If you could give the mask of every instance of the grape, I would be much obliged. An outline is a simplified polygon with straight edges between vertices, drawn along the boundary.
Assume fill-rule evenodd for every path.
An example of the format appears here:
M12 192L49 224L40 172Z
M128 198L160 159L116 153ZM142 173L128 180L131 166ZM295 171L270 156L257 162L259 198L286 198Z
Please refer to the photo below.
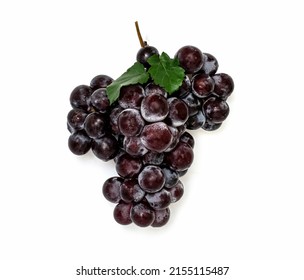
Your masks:
M158 85L157 85L153 83L149 83L145 88L145 90L144 95L147 96L154 94L158 94L164 96L166 99L168 95L168 94L163 88Z
M192 82L192 87L193 93L196 97L201 98L205 98L207 97L213 92L215 84L213 79L208 75L204 74L200 73L202 74L197 74L193 77Z
M154 47L150 46L146 46L142 48L138 51L136 58L137 61L141 63L147 68L150 66L148 62L147 63L148 58L155 54L158 55L160 55L159 54L158 50Z
M141 140L145 147L152 151L160 153L165 151L171 144L173 140L173 136L169 128L165 123L161 122L157 122L145 126L142 131L141 136Z
M211 121L207 120L206 121L203 125L202 128L207 131L213 131L219 129L221 127L222 123L212 123Z
M109 201L113 203L118 203L120 200L121 199L120 192L121 185L123 181L124 180L120 177L114 176L116 177L112 177L106 180L103 185L102 190L104 197Z
M218 70L218 66L219 66L218 62L214 56L208 53L203 53L204 59L204 63L202 67L199 72L201 72L207 75L213 76L216 72Z
M184 187L181 181L179 180L176 185L169 189L168 190L170 194L171 200L170 202L173 203L178 202L176 201L180 200L184 193Z
M184 101L187 104L189 113L189 116L193 116L193 115L197 114L200 109L201 104L197 97L191 92L190 92L180 100Z
M206 118L202 111L200 109L196 114L190 117L189 118L186 124L187 125L187 129L191 130L195 130L201 128L204 124L206 122Z
M96 112L92 112L94 113L90 113L86 118L84 125L85 130L89 137L94 138L98 138L102 137L105 133L106 120L105 119L104 115L101 114Z
M118 119L118 126L121 133L125 136L135 136L139 135L144 126L145 123L138 110L134 109L125 109L119 114Z
M118 119L119 115L123 110L124 109L119 106L117 106L112 109L112 110L109 117L110 121L111 130L114 135L118 135L119 134Z
M141 203L134 205L131 210L131 220L137 225L141 227L146 227L150 225L154 222L155 218L155 213L151 208L146 205L142 203Z
M157 166L149 165L144 167L144 168L140 173L138 177L138 181L141 188L145 191L149 193L154 193L160 190L161 190L165 183L165 178L164 173L163 173L161 168Z
M184 132L180 137L180 141L186 143L192 148L194 148L195 141L193 137L190 133L186 132Z
M182 98L186 96L189 92L191 89L191 83L190 78L186 75L182 83L182 84L177 91L174 92L174 96L179 97L177 98Z
M143 100L141 104L141 111L140 109L143 118L148 122L156 122L161 121L165 119L169 112L169 106L167 100L163 95L157 94L153 94L146 96Z
M123 141L123 146L125 151L129 154L133 156L144 156L148 151L148 149L144 146L139 137L125 137Z
M171 168L177 171L182 171L189 168L192 164L194 155L193 152L192 148L187 143L179 142L175 148L175 149L168 153L167 153L165 158L167 163L168 163Z
M142 163L141 159L132 157L132 156L126 153L122 153L116 160L116 170L118 174L122 177L127 178L135 177L140 171L142 167Z
M146 153L143 157L143 164L146 165L160 165L163 161L164 157L164 153L160 153L149 151L151 152Z
M164 209L168 207L170 205L171 201L171 193L165 189L163 189L155 193L147 193L145 197L151 207L156 210Z
M210 97L204 102L202 107L203 107L204 112L207 119L214 123L222 123L227 117L229 113L229 107L226 101L220 99L216 97Z
M89 86L85 85L80 85L75 88L70 95L70 102L71 106L75 109L81 109L87 111L91 110L90 109L90 97L92 93L92 90Z
M165 183L164 187L169 188L171 188L175 186L179 180L179 175L176 171L169 168L169 167L166 166L162 168L163 174L164 172L165 179Z
M91 140L86 133L82 130L78 131L74 132L76 133L71 134L68 140L68 146L70 150L70 151L76 155L83 155L87 153L90 150L91 146Z
M120 188L120 195L123 201L128 202L126 203L133 202L138 202L142 200L144 198L145 194L145 193L140 187L137 180L138 179L125 179Z
M114 211L113 215L116 222L122 225L127 225L132 223L131 216L130 218L131 214L132 205L131 203L127 204L129 203L120 202L119 205L118 203L114 209Z
M108 110L110 106L110 102L108 98L107 93L105 88L99 88L92 93L90 101L93 107L97 110L102 113L104 113Z
M90 85L94 92L97 89L101 88L105 88L113 82L113 79L110 77L106 75L97 75L91 80Z
M232 79L228 74L221 73L213 76L213 79L215 83L214 92L217 95L222 99L225 100L230 96L234 89L234 83Z
M171 125L175 127L185 124L189 116L189 110L187 105L181 100L175 97L173 97L168 99L169 109L169 114L167 119L170 125Z
M110 135L105 135L100 138L96 139L93 140L92 147L92 151L96 157L104 161L107 161L114 158L117 154L119 150L119 146L117 141L115 137L109 134Z
M204 61L204 57L202 53L197 47L191 46L185 46L181 48L180 48L176 54L175 56L178 60L181 67L184 68L186 73L188 74L192 74L198 71L202 68Z
M134 108L139 109L141 104L141 102L144 96L144 90L142 86L138 84L134 85L131 85L122 87L120 91L120 95L118 101L119 105L123 108Z
M84 128L84 122L88 114L84 111L79 109L73 109L68 113L67 118L68 127L73 131L80 130Z
M153 223L150 225L153 227L161 227L165 225L169 221L170 215L170 209L168 208L164 208L166 209L157 210L153 211L155 212L155 219Z

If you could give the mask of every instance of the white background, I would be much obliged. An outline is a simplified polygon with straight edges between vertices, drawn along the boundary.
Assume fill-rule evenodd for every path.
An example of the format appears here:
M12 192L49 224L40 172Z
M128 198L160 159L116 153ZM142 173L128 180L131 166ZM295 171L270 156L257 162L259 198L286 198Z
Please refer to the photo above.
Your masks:
M231 266L231 273L224 279L303 279L304 273L299 267L304 264L304 197L303 160L304 154L303 119L303 28L304 24L301 1L124 1L1 1L0 8L0 108L1 131L0 248L0 279L85 279L75 275L75 269L80 266L125 267L132 264L138 267L161 267L165 269L175 265L206 266ZM219 71L229 73L235 80L235 90L229 101L231 112L221 129L215 132L196 131L192 133L196 141L194 162L187 175L182 178L186 192L181 201L171 207L172 216L168 225L159 229L130 226L124 227L115 223L112 216L114 206L104 199L101 192L103 181L116 174L113 163L104 163L90 155L76 157L67 148L66 115L70 109L69 94L76 85L89 83L96 74L107 74L115 79L134 63L139 46L134 26L135 19L139 21L143 37L148 43L173 56L180 47L190 44L216 56L220 64ZM165 274L153 279L167 279ZM102 276L106 279L124 279L120 278Z

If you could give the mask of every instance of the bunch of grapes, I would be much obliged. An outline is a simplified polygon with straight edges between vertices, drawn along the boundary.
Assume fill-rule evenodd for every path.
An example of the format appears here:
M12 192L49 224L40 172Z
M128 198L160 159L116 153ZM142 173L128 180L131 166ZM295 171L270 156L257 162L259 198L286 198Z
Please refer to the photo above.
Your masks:
M175 58L184 72L184 76L178 89L170 93L163 87L158 84L150 77L147 82L124 85L119 89L118 99L111 103L106 88L115 81L107 75L99 75L93 78L89 85L80 85L73 90L70 96L70 103L73 109L68 113L67 120L68 128L71 133L68 142L70 150L77 155L83 155L91 149L95 156L104 161L114 160L117 175L106 180L103 185L102 190L104 197L109 201L116 204L114 211L114 218L119 224L126 225L133 223L141 227L161 227L168 222L170 215L169 205L180 200L184 192L184 187L181 178L187 172L193 161L194 155L193 151L194 139L187 130L202 129L208 131L217 130L230 113L227 99L233 91L234 85L232 78L228 75L223 73L217 73L218 63L215 57L207 53L203 53L197 48L193 46L184 46L177 51ZM143 65L146 71L150 67L149 58L153 56L159 56L158 50L151 46L143 46L137 53L136 60Z

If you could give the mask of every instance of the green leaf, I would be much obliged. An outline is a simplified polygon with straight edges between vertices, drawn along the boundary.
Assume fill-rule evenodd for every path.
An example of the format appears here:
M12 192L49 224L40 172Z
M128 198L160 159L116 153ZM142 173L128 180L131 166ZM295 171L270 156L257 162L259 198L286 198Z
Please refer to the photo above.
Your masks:
M110 103L111 104L118 99L120 92L121 87L133 84L137 84L138 83L143 84L147 82L149 78L149 75L142 64L138 62L137 62L132 66L124 73L117 79L110 84L107 88L107 93Z
M151 66L148 71L154 81L154 83L162 87L170 94L177 90L182 84L183 80L185 76L185 72L183 68L180 67L177 59L171 59L167 54L163 52L160 56L156 55L151 56L148 60L148 62Z

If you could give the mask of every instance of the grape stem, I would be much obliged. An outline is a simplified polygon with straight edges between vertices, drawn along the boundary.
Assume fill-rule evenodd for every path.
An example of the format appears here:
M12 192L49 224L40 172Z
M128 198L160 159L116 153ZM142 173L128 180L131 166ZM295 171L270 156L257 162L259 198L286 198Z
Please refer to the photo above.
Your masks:
M136 20L135 25L137 34L140 44L142 48L146 46L147 46L147 42L145 41L143 41L140 31L138 22Z

